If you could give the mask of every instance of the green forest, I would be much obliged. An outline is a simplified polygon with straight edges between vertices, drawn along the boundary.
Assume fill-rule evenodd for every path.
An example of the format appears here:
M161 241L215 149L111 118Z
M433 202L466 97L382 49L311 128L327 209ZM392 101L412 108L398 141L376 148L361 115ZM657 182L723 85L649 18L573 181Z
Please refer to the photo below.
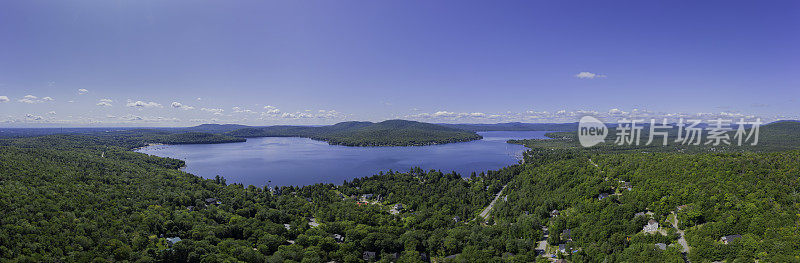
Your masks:
M243 128L231 131L224 134L239 137L304 137L324 141L334 145L355 146L418 146L470 141L483 138L474 132L456 128L452 128L434 124L403 120L388 120L379 123L350 121L338 123L334 125L314 127L306 126L276 126Z
M243 140L238 137L197 132L181 133L140 130L119 133L51 135L0 140L0 250L0 262L431 262L549 262L546 257L575 262L800 262L800 151L795 143L800 131L796 123L785 122L764 126L764 147L739 151L699 148L689 151L643 151L639 148L596 150L568 146L575 142L565 134L554 134L555 140L533 140L519 141L529 147L520 165L469 175L410 167L408 171L389 171L336 184L320 184L305 186L259 187L228 183L224 177L205 179L180 171L184 161L136 153L130 150L147 144L214 143ZM370 131L368 123L344 123L340 129ZM659 224L657 231L642 231L651 221ZM496 202L485 218L481 213L497 197Z

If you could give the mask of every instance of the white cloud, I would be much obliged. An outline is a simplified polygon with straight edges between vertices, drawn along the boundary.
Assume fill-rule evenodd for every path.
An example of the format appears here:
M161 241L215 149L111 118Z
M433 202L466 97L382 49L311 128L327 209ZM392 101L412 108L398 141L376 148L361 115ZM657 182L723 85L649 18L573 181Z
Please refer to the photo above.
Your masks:
M50 115L56 115L56 112L55 111L51 111L47 113Z
M270 114L266 112L262 113L261 120L269 119L273 119L279 117L285 119L314 119L312 118L321 119L331 119L344 118L345 115L335 110L318 110L315 112L311 110L305 110L302 112L297 112L293 113L289 112L285 112L279 115L278 113Z
M268 105L264 107L265 112L263 113L268 114L279 114L281 112L280 109L277 108L273 106L269 105Z
M81 88L82 89L78 89L78 94L81 95L87 94L89 91L87 89Z
M0 96L0 103L4 102L8 102L11 100L6 96Z
M51 97L45 97L40 99L36 96L32 95L27 95L20 99L19 98L18 102L31 104L38 103L53 101L55 100Z
M172 102L171 105L171 107L179 109L187 110L191 110L195 108L194 107L182 104L183 103L176 102Z
M26 119L29 120L39 121L45 119L42 116L30 114L26 114Z
M110 99L105 99L106 98L98 100L101 102L106 102L111 103L114 101Z
M201 108L201 111L209 112L214 114L215 115L222 115L222 114L224 111L224 109L216 108Z
M615 116L627 115L627 112L625 112L619 109L615 108L608 111L609 116L610 115Z
M593 73L589 72L581 72L575 75L575 77L582 79L586 79L605 78L606 76L607 75Z
M154 102L134 101L130 100L128 100L128 103L125 105L128 107L147 108L152 108L157 107L159 108L164 107L161 104Z
M232 109L234 113L257 113L251 110L247 109L246 109L239 107L233 107Z
M108 102L104 101L100 101L100 102L96 104L97 106L110 107L112 106L112 104Z

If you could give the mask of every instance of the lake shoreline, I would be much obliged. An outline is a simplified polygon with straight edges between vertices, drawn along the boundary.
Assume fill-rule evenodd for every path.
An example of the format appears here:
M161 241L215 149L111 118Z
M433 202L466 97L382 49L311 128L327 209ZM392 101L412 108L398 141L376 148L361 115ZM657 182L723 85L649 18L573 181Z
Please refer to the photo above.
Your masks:
M225 177L229 182L249 185L262 186L271 181L270 185L301 186L322 183L340 184L345 180L366 177L389 171L406 171L414 167L418 167L428 170L454 171L465 177L474 172L479 173L519 164L521 155L527 148L521 145L507 143L508 139L529 138L547 138L544 131L493 131L481 132L483 139L464 142L424 145L428 147L402 146L392 146L356 147L332 144L323 141L300 137L253 137L242 143L169 145L157 148L147 147L135 150L138 152L158 156L183 160L188 163L180 170L204 178L213 178L217 175Z

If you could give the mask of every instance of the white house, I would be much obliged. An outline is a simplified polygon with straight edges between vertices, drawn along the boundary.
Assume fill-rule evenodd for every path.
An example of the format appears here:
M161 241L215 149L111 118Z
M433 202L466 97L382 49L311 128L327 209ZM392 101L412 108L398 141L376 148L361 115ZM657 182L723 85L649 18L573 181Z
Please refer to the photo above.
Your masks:
M659 225L657 221L652 219L648 221L648 224L643 227L643 231L646 232L654 232L658 231Z

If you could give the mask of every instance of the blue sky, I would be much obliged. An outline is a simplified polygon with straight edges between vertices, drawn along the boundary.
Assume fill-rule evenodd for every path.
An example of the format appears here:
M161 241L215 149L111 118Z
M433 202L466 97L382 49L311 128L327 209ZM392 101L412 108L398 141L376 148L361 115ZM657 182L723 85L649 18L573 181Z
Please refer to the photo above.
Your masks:
M284 124L325 124L348 120L381 120L399 118L433 122L475 123L576 121L579 115L591 114L610 118L624 116L757 116L768 120L797 118L800 107L800 1L300 1L12 1L0 1L0 127L59 126L185 126L203 123Z

